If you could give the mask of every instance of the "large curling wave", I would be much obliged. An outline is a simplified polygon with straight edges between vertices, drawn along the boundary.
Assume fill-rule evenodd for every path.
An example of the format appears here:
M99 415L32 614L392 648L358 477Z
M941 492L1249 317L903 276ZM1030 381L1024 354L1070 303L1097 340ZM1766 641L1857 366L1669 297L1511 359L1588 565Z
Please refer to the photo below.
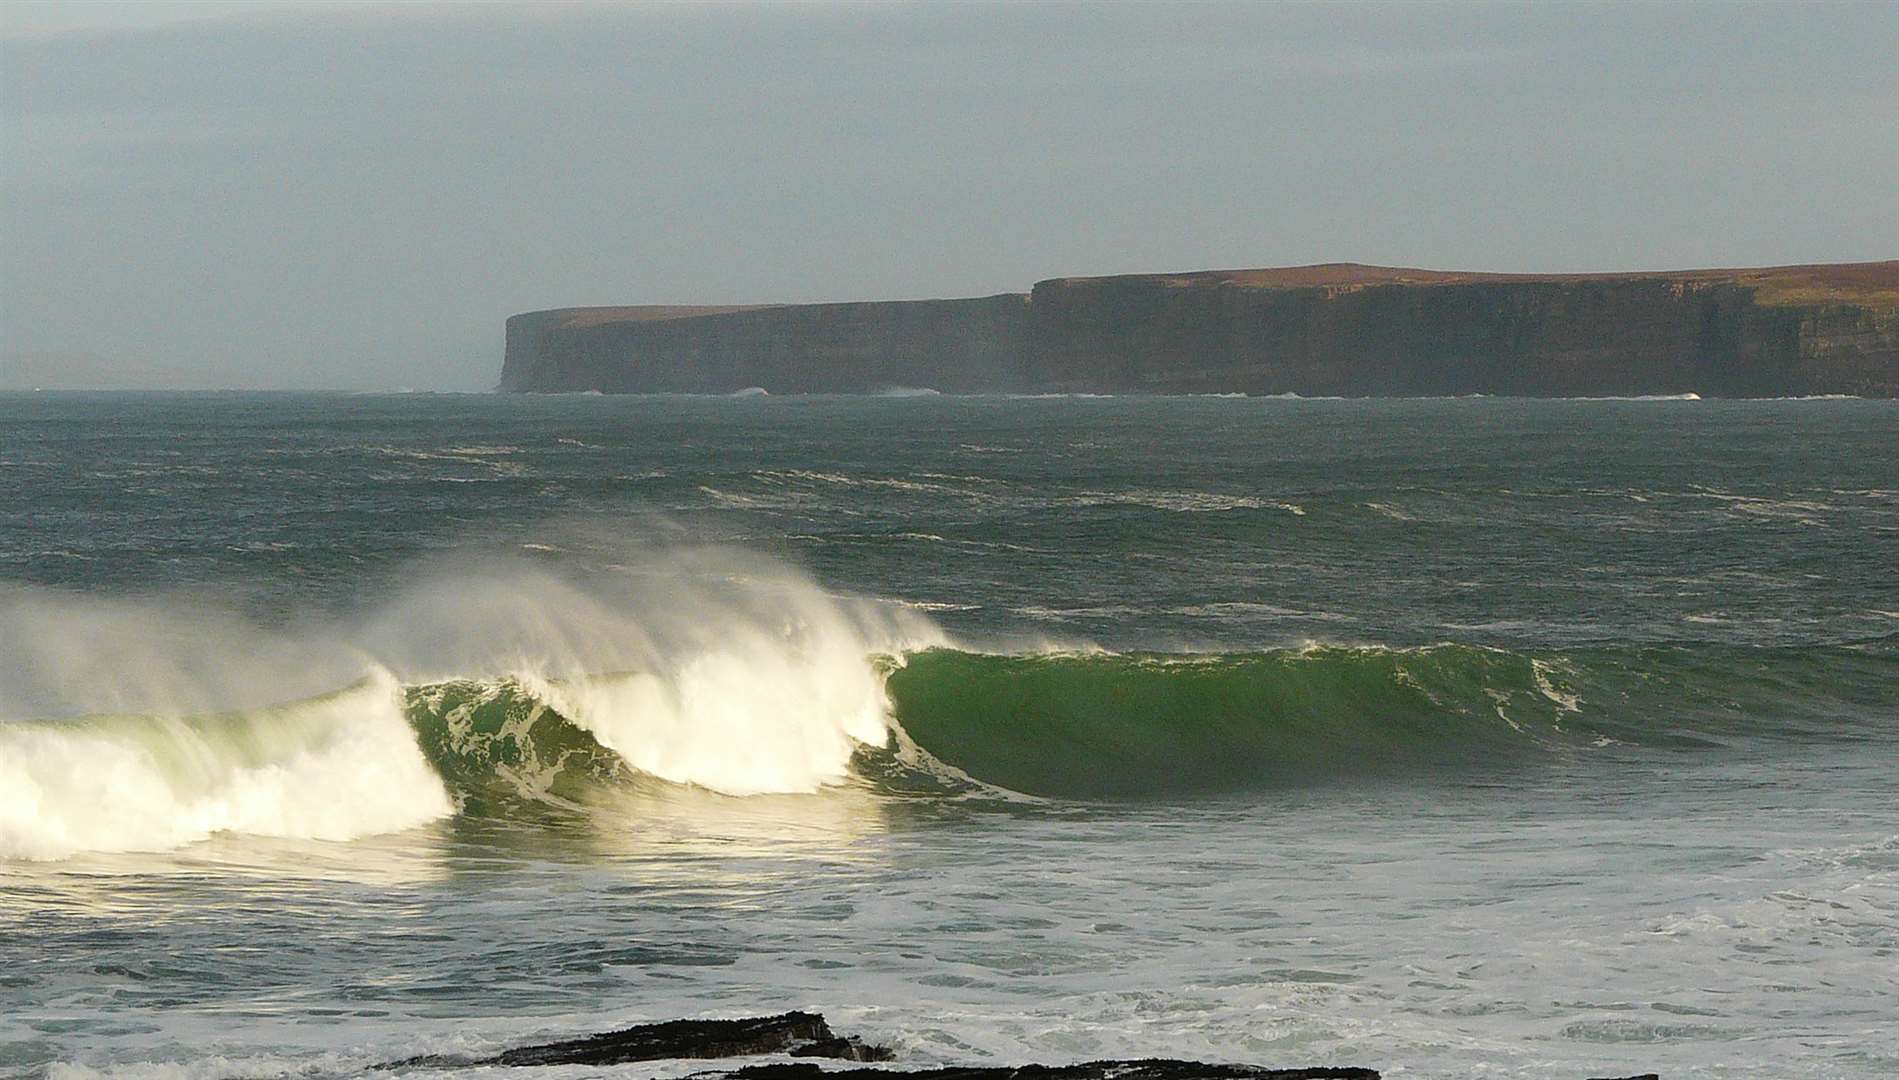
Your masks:
M1812 648L1758 649L1710 645L1610 647L1530 654L1450 643L1408 648L1326 645L1206 655L970 651L912 615L824 592L807 579L757 559L697 556L647 566L636 587L616 593L510 567L435 579L367 621L314 637L274 638L241 619L182 615L172 607L21 593L5 599L0 734L0 858L58 859L86 851L167 850L223 833L341 840L408 829L455 815L561 822L630 787L686 785L736 797L853 787L891 795L1023 795L1062 799L1173 798L1305 785L1474 775L1614 747L1684 749L1767 733L1853 739L1899 714L1899 651L1890 640ZM192 691L209 689L265 703L225 709L195 706ZM341 687L293 696L299 682Z

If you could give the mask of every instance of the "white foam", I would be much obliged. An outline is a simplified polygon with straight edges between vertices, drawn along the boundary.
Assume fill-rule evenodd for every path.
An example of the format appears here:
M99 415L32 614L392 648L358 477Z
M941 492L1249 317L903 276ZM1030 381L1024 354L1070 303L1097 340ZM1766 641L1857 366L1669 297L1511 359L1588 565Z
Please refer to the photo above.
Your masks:
M0 857L41 860L67 857L81 851L136 851L172 849L225 831L269 836L340 840L405 829L449 814L449 796L421 753L402 713L399 687L384 673L345 691L289 706L240 714L193 719L141 716L0 724Z
M850 758L860 744L882 745L888 739L888 707L879 675L861 652L806 647L754 633L740 633L725 645L678 661L665 671L552 683L524 673L522 681L563 715L591 731L598 741L639 771L670 781L691 784L729 795L812 792L847 779Z
M662 597L642 598L635 616L647 632L648 646L629 675L549 680L532 671L520 673L525 683L634 767L653 776L735 795L806 792L846 780L851 756L860 744L881 745L888 739L889 708L875 656L943 642L942 634L918 616L890 612L825 592L812 582L781 567L761 565L746 579L718 589L675 581Z
M1543 697L1556 705L1564 713L1581 713L1581 698L1575 692L1561 688L1556 684L1553 665L1541 659L1531 659L1531 668L1533 681L1538 693Z
M1194 491L1171 491L1155 489L1136 489L1122 492L1096 491L1083 492L1065 501L1077 506L1128 505L1174 512L1222 512L1244 509L1277 509L1299 517L1307 513L1300 505L1253 496Z
M1681 401L1698 401L1703 400L1698 393L1687 392L1674 394L1629 395L1609 395L1568 397L1559 400L1574 401L1652 402Z
M224 832L339 840L403 829L452 812L451 798L421 752L402 708L402 687L512 676L643 773L728 794L809 792L846 779L854 750L889 738L880 658L947 642L933 623L913 609L827 593L807 577L767 558L729 549L628 549L613 572L572 579L520 557L474 562L458 556L411 573L409 586L362 620L277 634L233 614L186 617L178 597L102 602L43 589L0 593L0 858L53 859L83 851L166 850ZM598 551L610 538L555 532L543 547ZM259 703L321 693L338 685L349 689L262 709Z
M850 757L861 743L880 745L887 739L887 703L877 657L944 643L942 632L915 610L825 592L814 581L781 564L740 550L704 549L628 552L626 575L579 584L518 563L490 565L421 580L360 637L370 651L410 684L509 674L640 772L733 795L806 792L847 779Z

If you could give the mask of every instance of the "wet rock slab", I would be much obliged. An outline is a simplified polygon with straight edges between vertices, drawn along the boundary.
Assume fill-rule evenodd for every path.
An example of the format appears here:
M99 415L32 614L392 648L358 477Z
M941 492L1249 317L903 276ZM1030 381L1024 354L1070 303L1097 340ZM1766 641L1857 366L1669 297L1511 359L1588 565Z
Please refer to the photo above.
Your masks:
M575 1039L518 1047L487 1057L456 1055L425 1055L377 1065L382 1070L499 1066L610 1065L675 1059L709 1059L783 1053L803 1057L822 1057L861 1062L887 1060L890 1052L852 1037L836 1036L821 1015L796 1011L771 1016L731 1020L682 1020L636 1026Z
M699 1076L724 1080L1380 1080L1380 1073L1367 1068L1315 1068L1273 1069L1247 1065L1214 1064L1170 1059L1145 1059L1137 1060L1106 1060L1059 1066L1032 1065L1012 1067L950 1067L915 1070L872 1068L827 1069L813 1064L793 1063L750 1066L727 1072L706 1073Z
M891 1050L834 1032L819 1014L795 1011L770 1016L729 1020L681 1020L635 1026L596 1035L517 1047L490 1056L422 1055L374 1066L382 1071L477 1067L604 1066L670 1060L704 1060L777 1054L860 1063L891 1061ZM776 1062L692 1073L687 1080L1381 1080L1378 1071L1360 1067L1310 1067L1286 1069L1156 1058L1131 1060L1102 1060L1063 1065L954 1066L913 1069L848 1066L825 1067L809 1062ZM1650 1073L1622 1080L1659 1080Z
M580 1065L601 1066L665 1060L693 1060L780 1054L855 1062L888 1061L893 1056L888 1049L835 1033L821 1015L796 1011L771 1016L731 1020L683 1020L643 1025L574 1039L516 1047L491 1056L425 1055L377 1065L383 1071L442 1068ZM1365 1068L1310 1068L1280 1069L1166 1059L1096 1061L1066 1065L940 1067L917 1070L878 1068L824 1068L812 1063L781 1062L695 1073L702 1080L1379 1080L1379 1073Z

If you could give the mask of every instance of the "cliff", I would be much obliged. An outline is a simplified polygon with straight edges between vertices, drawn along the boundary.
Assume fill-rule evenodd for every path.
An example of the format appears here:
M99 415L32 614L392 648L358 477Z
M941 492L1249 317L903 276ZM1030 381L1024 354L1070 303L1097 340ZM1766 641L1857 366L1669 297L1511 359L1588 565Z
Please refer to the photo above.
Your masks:
M963 300L720 308L592 308L530 313L510 319L503 390L724 393L755 385L774 392L873 392L900 386L925 386L949 392L1227 393L1368 396L1487 394L1537 396L1678 394L1747 397L1829 394L1899 397L1899 261L1758 269L1586 275L1510 275L1413 270L1340 264L1283 269L1057 279L1035 284L1032 293Z
M1840 393L1899 396L1899 262L1765 270L1550 276L1449 273L1338 265L1279 270L1055 280L1038 284L1032 294L1030 348L1041 384L1055 390L1170 393L1223 392L1398 396L1483 393L1532 396L1687 394L1745 397Z
M1025 388L1026 295L1010 294L977 299L790 305L743 308L583 308L530 313L509 319L502 390L727 393L756 386L774 393L861 393L921 386L948 392L1010 391Z

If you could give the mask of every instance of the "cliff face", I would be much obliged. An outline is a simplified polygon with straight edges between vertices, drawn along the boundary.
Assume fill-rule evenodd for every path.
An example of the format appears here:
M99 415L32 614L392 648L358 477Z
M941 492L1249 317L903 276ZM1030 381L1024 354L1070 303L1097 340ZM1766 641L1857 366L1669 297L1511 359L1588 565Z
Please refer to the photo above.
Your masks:
M773 393L859 393L922 386L947 392L1007 391L1025 388L1026 295L1012 294L977 299L796 305L735 309L578 309L531 313L509 319L503 390L726 393L757 386Z
M1773 306L1758 304L1755 287L1728 281L1687 281L1656 277L1555 281L1481 281L1426 285L1262 287L1138 278L1047 282L1037 286L1031 303L1032 368L1052 390L1115 392L1414 396L1482 393L1531 396L1676 394L1746 397L1839 393L1899 396L1899 323L1891 315L1840 303Z
M511 318L502 389L727 392L754 385L782 392L869 392L901 386L925 386L949 392L1225 393L1378 396L1483 394L1542 396L1677 394L1747 397L1841 393L1899 398L1899 262L1831 266L1648 274L1526 276L1402 270L1341 264L1293 269L1053 280L1037 284L1032 293L973 300L813 305L742 309L576 309Z
M1878 311L1859 306L1836 304L1800 309L1797 337L1798 360L1795 380L1811 394L1836 393L1872 397L1899 398L1899 311Z

